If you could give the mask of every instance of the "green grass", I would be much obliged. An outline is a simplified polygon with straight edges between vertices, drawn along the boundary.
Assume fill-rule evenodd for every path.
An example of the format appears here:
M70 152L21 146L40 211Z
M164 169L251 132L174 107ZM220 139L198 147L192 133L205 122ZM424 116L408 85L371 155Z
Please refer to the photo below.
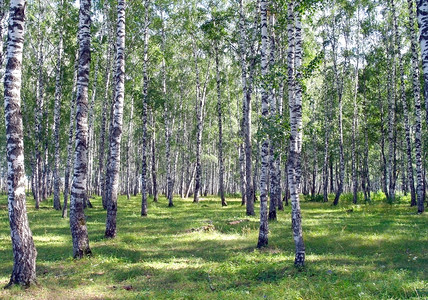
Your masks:
M38 285L25 290L18 287L0 291L0 299L235 299L383 299L428 298L428 215L417 215L414 208L410 208L404 199L393 205L379 201L369 205L351 205L347 202L335 208L330 203L302 202L304 236L307 256L305 269L299 271L293 267L294 245L291 233L290 207L279 213L277 222L270 223L269 247L262 250L256 250L259 217L247 217L239 199L228 199L228 207L222 208L218 198L204 198L199 205L175 197L175 207L169 208L164 197L158 204L149 202L149 217L140 218L140 197L131 198L119 197L118 236L112 240L104 240L105 214L101 207L99 198L92 200L95 208L87 210L89 234L93 257L77 261L72 259L71 238L67 219L62 219L59 212L51 209L52 201L43 202L39 211L35 211L33 201L29 201L29 219L38 252L37 263ZM6 196L0 197L0 285L6 285L12 269L12 254L7 213ZM230 225L233 220L246 220L238 224Z

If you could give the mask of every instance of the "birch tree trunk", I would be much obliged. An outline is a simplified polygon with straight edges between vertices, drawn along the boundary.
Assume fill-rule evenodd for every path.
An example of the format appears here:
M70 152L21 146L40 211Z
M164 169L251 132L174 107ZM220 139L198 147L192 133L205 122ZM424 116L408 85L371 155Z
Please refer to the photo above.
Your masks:
M90 16L91 0L80 0L79 23L79 68L77 80L76 107L76 136L73 180L70 203L70 225L73 244L73 257L78 259L91 254L85 216L83 207L87 194L86 187L87 163L88 113L88 90L89 78L90 58L91 54L90 49L90 33L91 21Z
M302 91L300 81L302 76L301 71L302 53L302 28L300 12L298 10L300 5L300 1L290 0L288 10L288 18L291 23L288 28L289 34L289 48L288 53L289 71L289 93L294 96L289 98L290 126L290 145L288 165L288 179L290 190L290 195L292 206L292 227L295 244L295 266L300 267L304 267L305 255L305 249L302 230L300 203L299 195L301 191L301 162L302 134L303 130L302 125Z
M132 96L131 101L131 103L130 120L128 124L128 133L126 149L126 174L125 191L128 200L130 199L131 189L131 158L130 160L131 152L130 153L131 145L131 140L133 137L133 128L134 106L134 99Z
M268 209L267 205L268 197L268 176L270 155L269 154L269 140L267 134L268 125L267 120L269 112L269 90L267 82L268 68L268 62L267 47L269 36L268 38L267 23L267 1L263 0L261 2L261 72L262 76L261 93L262 93L261 106L263 122L262 123L264 136L262 141L261 152L261 164L260 187L260 224L257 248L261 248L268 245ZM247 201L251 201L249 198Z
M92 93L91 100L89 108L88 124L88 155L87 186L88 196L85 203L88 207L92 208L92 205L89 199L89 197L92 191L91 188L92 187L91 183L93 163L93 157L95 145L94 136L95 138L94 125L94 108L97 92L98 70L99 70L98 59L94 62L95 67L94 78L92 88Z
M64 201L62 213L62 218L67 218L67 211L68 199L70 192L70 176L72 159L72 155L74 136L75 116L76 94L77 78L78 64L79 60L78 58L80 53L76 52L74 76L73 81L73 88L70 106L69 134L68 144L67 149L67 158L65 171L64 196Z
M269 147L269 175L270 179L269 182L270 198L268 220L276 220L277 216L276 209L281 201L281 193L279 173L279 156L276 157L276 153L277 147L275 140L269 139L270 144ZM268 68L266 76L270 76L275 66L276 58L275 31L275 18L272 11L269 16L269 25L271 33L269 37L269 43L270 51ZM268 96L270 108L270 116L272 120L276 120L277 114L278 113L276 97L272 83L268 83Z
M240 16L239 28L240 34L239 45L240 59L242 74L243 100L243 131L245 147L245 158L246 196L246 215L255 215L254 209L253 192L254 194L251 177L252 175L252 154L251 131L251 89L252 74L246 75L248 74L247 70L248 68L246 60L246 49L245 44L246 44L245 21L243 6L243 0L240 0L240 6L239 10Z
M164 105L164 121L165 129L166 159L166 175L167 183L166 187L168 204L169 207L175 206L173 204L173 182L171 164L171 136L170 119L170 115L168 107L169 104L168 101L166 79L166 49L165 47L166 39L164 27L164 24L162 23L162 50L163 54L162 65L162 88L163 96L165 100ZM201 138L201 130L202 132L201 124L202 120L200 119L198 113L197 142L197 158L199 162L199 180L197 174L197 182L200 182L200 172ZM197 73L197 85L199 85L199 77ZM161 12L162 22L164 22L163 15ZM199 201L195 198L194 203ZM196 72L198 71L196 62ZM201 110L202 110L203 104L201 104ZM196 61L196 55L194 60ZM202 112L200 114L202 117ZM199 88L196 90L199 91Z
M123 121L123 113L125 86L125 10L126 0L119 0L117 6L117 26L116 57L115 91L114 104L114 108L112 124L113 124L110 134L110 160L108 172L110 181L109 186L108 193L110 193L107 198L109 202L107 204L107 215L105 237L110 238L114 238L116 234L117 199L119 190L119 177L121 153L121 144Z
M396 86L395 82L396 76L396 68L395 64L396 58L396 41L393 35L391 38L391 43L388 50L388 55L390 60L389 64L391 67L391 72L388 72L388 138L388 157L387 166L389 182L389 185L387 197L392 203L395 199L395 132L395 110ZM395 21L395 7L394 0L390 0L392 20L393 24Z
M244 150L244 146L242 143L239 147L238 152L239 150L239 163L240 181L241 201L241 205L246 205L246 200L247 202L246 195L246 187L245 166Z
M108 24L109 20L107 19L108 42L106 58L105 81L105 91L104 95L103 104L102 116L100 137L99 146L99 159L98 164L97 185L99 188L98 194L102 196L102 204L104 209L107 209L107 204L105 194L106 189L105 184L105 174L104 170L105 152L105 145L107 125L107 118L109 99L110 82L111 70L111 57L112 51L111 47L112 41L112 35ZM105 8L107 15L107 5Z
M325 110L324 115L324 129L325 133L324 142L324 154L323 175L323 202L328 202L328 178L329 170L328 172L329 166L329 149L330 127L330 105L328 91L328 85L327 78L324 78L324 83L325 97L324 101L325 105L324 110ZM324 72L327 72L326 60L324 60ZM325 47L323 47L324 57L325 55Z
M216 76L217 100L218 127L219 131L218 155L219 171L219 192L222 206L227 206L227 203L225 199L224 182L224 170L223 147L223 122L222 110L221 87L221 82L219 66L219 55L218 42L216 42L215 47Z
M6 7L4 1L5 0L0 0L0 66L3 67L3 28L3 24L5 16Z
M360 26L359 13L359 9L358 7L357 18L358 25L357 34L357 38L356 42L357 46L357 56L355 70L355 82L353 100L353 111L352 134L352 175L353 199L353 203L356 204L358 200L358 183L356 161L356 147L358 116L358 108L357 103L359 82L359 78L358 74L359 70L359 54L360 56L359 47L359 41L360 43L359 36Z
M141 212L141 216L147 216L147 144L148 146L147 137L147 113L148 91L148 77L147 73L148 55L148 44L149 38L148 33L149 11L149 5L150 1L146 0L144 4L145 10L144 33L143 32L144 43L143 66L143 109L142 113L143 125L142 150L142 164L141 185L142 199ZM157 192L155 198L157 201Z
M414 180L413 161L413 157L411 141L411 131L410 127L408 107L407 103L405 87L404 78L404 74L403 59L401 54L401 38L399 37L397 27L395 29L396 40L397 39L399 58L400 79L401 95L401 100L403 107L404 118L405 132L406 145L407 165L407 174L408 184L410 188L411 198L411 206L416 206L416 196ZM411 38L413 37L414 33L414 28L412 33ZM412 10L412 7L408 8Z
M413 0L408 0L410 20L409 25L411 29L411 40L413 75L413 83L415 102L416 117L415 132L416 163L417 167L417 189L418 213L424 212L424 187L422 167L422 135L421 114L420 110L421 104L421 99L419 83L419 79L418 56L416 48L416 37L414 31L414 23ZM424 76L424 87L425 105L427 114L426 121L428 125L428 4L426 0L417 0L417 14L420 32L419 39L421 49L422 65Z
M204 100L201 94L200 80L199 76L198 59L197 50L194 44L194 57L196 80L196 123L197 121L196 128L196 171L194 191L194 198L193 202L198 204L199 200L199 195L201 191L201 179L202 173L201 162L202 140L202 123L204 104Z
M36 190L34 194L36 195L35 204L36 209L39 209L39 204L42 200L42 191L43 183L42 185L43 169L42 153L43 129L43 111L44 105L43 78L43 56L42 43L39 32L39 37L38 39L39 43L37 52L38 60L38 78L36 86L37 107L36 120L35 119L36 129L35 147L36 153L36 164L35 162L36 170L35 183ZM40 24L39 26L39 30L40 32Z
M54 127L54 145L55 147L54 160L54 208L57 210L61 210L60 191L61 179L59 175L60 151L60 138L59 134L60 128L60 116L62 91L61 72L62 63L63 39L63 35L61 27L59 31L60 31L57 59L56 74L55 90ZM60 2L62 7L63 2L62 0ZM61 20L62 23L62 17Z
M338 118L339 136L339 163L340 167L339 172L339 180L337 185L337 189L333 205L337 205L339 203L340 195L342 194L345 177L345 164L344 160L343 137L343 79L339 81L339 77L337 65L337 40L335 36L335 20L332 27L333 33L333 41L332 45L333 51L333 66L335 77L335 82L337 93L338 98L339 114Z
M34 245L32 234L29 225L26 208L25 183L24 148L23 126L21 110L21 89L22 67L22 57L24 40L25 20L25 13L26 1L20 0L10 0L10 12L8 30L7 53L6 60L7 58L4 80L4 100L7 148L7 152L6 156L8 164L8 208L13 254L14 258L13 271L8 286L16 284L28 286L36 281L36 260L37 252Z

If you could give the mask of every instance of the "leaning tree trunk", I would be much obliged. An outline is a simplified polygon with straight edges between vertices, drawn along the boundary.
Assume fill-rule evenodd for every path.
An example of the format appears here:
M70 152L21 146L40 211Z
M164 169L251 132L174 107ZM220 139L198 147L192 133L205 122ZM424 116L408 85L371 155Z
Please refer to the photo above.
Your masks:
M87 196L86 184L87 166L88 111L88 88L89 80L90 58L91 54L90 47L90 33L91 21L90 16L91 0L80 0L79 23L79 66L77 83L76 104L76 135L73 182L72 186L70 202L70 225L73 244L73 258L80 258L91 254L84 210L84 202Z
M288 166L288 178L290 190L290 194L292 205L292 227L295 244L295 266L300 267L304 267L305 255L305 248L303 238L301 218L300 201L299 197L301 190L301 162L302 134L303 130L302 125L302 90L300 81L302 80L301 67L303 50L302 47L302 28L300 12L298 10L301 1L295 1L291 0L289 3L289 22L291 22L291 27L289 24L289 50L288 54L289 68L289 89L294 90L293 97L289 99L290 125L290 144Z
M149 13L148 11L149 7L149 0L145 0L145 8L144 37L144 43L143 66L143 109L142 114L143 126L142 149L142 164L141 185L142 199L141 212L141 216L147 216L147 152L147 115L148 93L148 77L147 73L148 55L148 47L149 35L148 37Z
M36 278L36 260L37 252L34 245L32 234L29 225L26 208L25 183L24 148L23 126L21 110L21 99L22 57L24 40L25 18L25 12L26 0L10 0L10 13L8 30L7 53L7 59L4 80L4 100L7 146L7 151L6 156L8 164L8 208L14 261L12 274L8 286L16 284L27 286L35 282Z
M261 164L260 187L260 224L257 248L268 246L268 209L267 205L268 197L268 177L270 156L269 149L269 139L267 135L267 131L268 127L267 120L269 112L269 93L270 93L267 82L268 68L268 63L267 46L268 42L267 19L267 7L268 5L266 0L262 0L261 5L261 72L264 83L261 86L262 97L261 104L263 122L262 123L264 136L262 141L261 152ZM248 201L252 201L249 198Z
M119 178L121 151L121 142L123 122L123 114L125 83L125 12L126 0L119 0L117 6L117 26L116 57L115 91L114 104L114 109L112 123L113 125L110 134L110 160L108 172L109 174L108 178L110 179L108 192L107 215L105 237L110 238L115 238L117 230L116 227L117 205L117 201L119 186Z
M54 145L55 147L54 158L54 207L57 211L61 209L60 192L61 179L59 173L60 151L60 139L59 135L60 127L60 121L61 99L62 95L61 72L63 44L63 33L61 28L60 30L60 35L59 39L57 59L56 74L55 90L54 127ZM61 5L63 1L61 0Z
M410 5L410 0L408 0L409 4L410 20L409 24L411 28L411 41L413 73L416 114L415 138L417 174L418 181L417 184L418 208L418 213L424 212L424 186L422 172L422 161L421 157L422 153L421 138L422 138L421 133L420 91L419 82L417 83L419 72L418 67L418 56L416 50L416 39L414 31L413 2ZM420 32L419 39L421 48L422 66L424 76L424 86L425 106L427 115L426 118L427 126L428 124L428 5L426 0L417 0L417 13Z

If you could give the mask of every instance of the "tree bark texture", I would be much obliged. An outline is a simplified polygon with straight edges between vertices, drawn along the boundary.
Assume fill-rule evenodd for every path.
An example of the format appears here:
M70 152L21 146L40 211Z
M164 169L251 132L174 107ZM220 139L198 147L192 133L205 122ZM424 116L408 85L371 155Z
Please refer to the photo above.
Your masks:
M107 215L105 237L110 238L114 238L116 234L117 199L119 190L119 177L121 153L121 142L123 127L123 112L125 89L125 7L126 3L125 0L119 0L117 6L117 26L116 57L115 91L114 104L114 108L112 124L113 124L110 134L110 157L108 169L109 176L107 177L110 179L108 193L110 193L107 198L109 202L107 204Z
M80 0L79 23L79 67L77 81L76 106L76 134L74 164L73 184L72 185L70 203L70 225L73 244L73 257L78 259L91 254L84 210L84 202L87 196L86 184L87 176L87 152L88 130L88 88L89 80L90 58L91 54L90 49L90 34L91 20L90 18L91 0Z

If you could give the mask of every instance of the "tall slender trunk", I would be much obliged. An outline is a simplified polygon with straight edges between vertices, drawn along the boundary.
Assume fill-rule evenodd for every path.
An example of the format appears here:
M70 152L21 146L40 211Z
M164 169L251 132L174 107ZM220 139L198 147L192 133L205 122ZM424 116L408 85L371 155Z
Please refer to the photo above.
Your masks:
M59 138L60 124L60 117L62 90L61 75L63 43L63 33L60 27L59 38L58 51L57 56L56 75L55 88L54 129L54 146L55 148L54 157L54 207L57 211L61 209L60 191L61 179L59 174L60 152L60 142ZM61 7L63 4L63 0L60 0ZM62 23L62 17L61 20Z
M269 112L269 103L270 91L267 84L268 66L268 60L267 47L268 43L267 18L267 1L263 0L261 2L261 54L261 72L264 83L261 86L262 97L261 104L263 123L263 129L264 135L261 148L261 164L260 187L260 222L258 242L257 247L260 248L268 245L268 209L267 205L268 199L268 177L270 156L269 149L269 139L267 135L267 120Z
M401 39L398 35L398 31L396 27L395 33L398 43L398 52L400 56L399 66L400 72L401 101L403 106L404 119L405 131L406 147L407 161L407 170L408 184L410 188L411 198L411 206L416 206L416 194L414 180L413 161L413 157L411 141L411 132L409 118L409 111L407 103L405 87L404 78L404 74L403 59L401 55ZM413 34L410 34L412 38L414 34L414 28L413 30ZM408 8L412 10L412 7Z
M388 72L388 158L387 165L389 184L387 197L392 203L395 199L395 167L395 118L396 120L395 112L396 90L396 63L395 65L396 57L396 41L393 35L391 38L390 45L388 51L389 60L390 60L389 64L391 68L391 72ZM392 20L393 24L395 21L395 7L394 0L390 0ZM394 24L391 25L394 27Z
M225 199L224 182L224 170L223 147L223 120L222 111L221 86L221 82L219 64L219 55L218 42L215 42L215 52L216 74L217 101L218 126L219 132L218 154L219 172L219 192L222 206L227 206L227 203Z
M109 174L108 178L110 179L108 193L107 213L105 237L110 238L114 238L116 234L117 199L119 190L119 177L121 154L121 142L123 127L123 112L125 89L125 12L126 0L118 0L117 9L117 26L116 57L116 63L114 109L112 123L113 125L110 134L110 159L109 168L107 171Z
M269 138L270 145L269 146L269 190L270 198L268 220L276 220L277 218L276 208L281 201L281 193L279 173L279 156L275 154L277 154L277 145L275 140ZM266 75L269 76L274 69L276 61L275 29L275 17L273 13L270 13L269 18L269 26L271 33L269 37L269 46L270 50L269 61L267 68L268 68ZM270 114L271 119L276 120L278 112L277 105L277 101L275 91L272 83L268 83L268 97L270 108Z
M253 193L254 193L251 179L252 173L252 154L251 131L251 108L252 80L253 66L248 75L248 65L246 61L246 45L245 18L243 8L243 0L240 0L240 5L239 10L240 16L239 29L240 33L239 44L240 59L242 74L243 100L243 131L245 147L245 163L246 191L246 215L255 215L254 208Z
M37 52L38 58L38 78L36 86L37 107L36 120L36 137L35 141L36 157L36 172L35 183L36 190L35 194L37 198L35 200L35 205L37 210L39 208L39 204L42 200L42 194L43 161L42 155L43 129L43 113L44 105L43 66L43 54L42 43L39 32L39 43Z
M339 203L340 196L343 191L345 172L344 152L343 141L343 78L339 79L338 69L337 64L337 52L338 42L335 36L335 20L332 27L333 33L333 41L332 45L333 49L333 66L338 100L339 114L338 118L339 140L339 178L337 186L337 190L333 204L336 205Z
M300 82L302 78L301 70L302 54L302 28L300 12L299 11L300 1L291 0L289 3L288 14L290 23L288 28L289 34L289 49L288 53L289 69L289 94L294 95L289 99L290 125L290 145L288 165L288 177L292 207L292 227L295 244L295 266L300 267L304 267L305 255L305 248L303 238L299 195L301 191L301 162L302 134L303 130L302 125L302 90Z
M126 171L125 188L125 192L127 196L128 201L129 200L131 192L131 158L130 160L131 152L131 143L133 136L133 131L134 103L134 99L132 96L131 100L131 104L130 119L128 125L128 134L126 148Z
M98 70L99 69L98 60L96 60L94 65L95 65L94 79L92 87L92 91L91 100L89 108L88 125L88 157L87 184L87 190L88 192L86 202L89 207L93 207L89 199L91 191L92 166L93 166L94 142L95 133L94 126L94 109L97 92Z
M107 19L108 43L106 57L105 82L105 89L103 103L102 117L100 134L98 164L97 185L99 188L98 194L102 196L102 204L104 209L107 209L107 204L105 194L106 189L105 184L105 174L104 170L105 154L105 148L107 124L107 115L108 111L110 84L111 69L112 61L111 63L112 46L111 48L112 40L112 36L111 31L109 28L108 21ZM105 8L107 14L107 5Z
M167 198L169 207L173 207L173 179L171 175L172 170L171 165L171 138L170 117L169 108L168 110L169 102L167 99L166 69L166 50L165 46L166 40L164 25L162 23L162 49L163 55L161 71L162 73L162 89L164 100L164 122L165 128L166 160ZM198 128L197 139L198 149L197 156L199 160L199 169L200 167L200 158L201 130L201 126L198 114ZM197 73L197 85L199 85L199 79ZM162 13L162 22L164 22L163 15ZM197 71L197 62L196 64L196 73ZM201 103L201 111L203 105ZM195 202L197 202L196 199L195 197Z
M73 148L75 123L75 114L76 98L77 76L78 66L79 58L78 60L79 54L77 50L75 60L75 66L72 92L72 96L70 102L70 109L69 132L69 136L67 148L67 158L65 170L64 183L64 201L62 213L62 218L67 218L67 211L68 199L70 192L70 174L71 170L72 158L73 153L72 152Z
M239 162L240 182L241 201L241 205L246 205L246 200L247 202L246 195L246 187L245 166L244 150L244 146L242 143L239 147L238 152L239 150Z
M73 181L70 202L70 225L73 244L73 258L80 258L91 254L85 216L83 207L87 194L86 188L87 162L87 148L88 126L87 120L88 112L88 88L89 80L90 58L91 54L90 47L90 33L91 21L90 16L91 0L80 0L79 23L79 68L78 72L76 100L76 136Z
M416 37L414 27L414 19L413 2L412 0L408 0L409 8L409 25L411 29L412 70L413 76L413 86L415 101L415 112L416 116L415 133L415 148L416 156L417 178L417 191L418 213L424 212L424 184L422 168L422 140L421 109L421 98L419 78L419 62L416 44ZM428 6L425 0L417 0L417 13L420 32L420 36L419 40L421 47L422 66L424 75L424 86L425 104L427 112L427 116L426 120L428 124Z
M330 104L328 90L328 82L327 78L324 78L324 85L323 83L325 93L324 98L325 96L324 103L324 129L325 133L324 142L324 152L323 177L323 201L328 203L328 183L329 177L328 179L329 171L329 149L330 127ZM325 73L327 71L326 60L324 60L324 64L323 68ZM324 56L325 54L325 45L323 48Z
M8 29L7 54L7 59L4 80L4 97L5 119L7 146L7 151L6 156L8 164L8 209L14 260L13 269L8 286L16 284L27 286L35 282L36 278L36 260L37 252L34 245L32 234L29 225L26 208L25 183L24 148L23 126L21 110L21 99L22 57L24 39L25 19L25 11L26 1L20 0L10 0L10 13Z
M200 83L198 61L198 57L197 52L196 45L193 45L196 81L196 123L197 121L196 128L196 173L194 191L194 198L193 202L198 204L199 200L199 195L201 191L201 185L202 169L201 162L202 140L202 123L204 107L204 96L202 95Z
M366 90L364 87L363 98L363 110L365 118L364 119L364 148L363 177L362 185L364 193L365 201L366 203L370 201L370 191L371 189L369 171L369 154L368 133L368 129L369 129L367 120L369 116L367 109L366 96ZM365 86L364 82L362 86Z
M143 68L143 110L142 114L143 124L142 151L142 163L141 186L142 197L141 212L141 216L147 216L147 151L147 120L148 88L148 77L147 73L148 55L148 50L149 34L148 30L149 22L149 6L150 2L149 0L145 0L144 5L145 10L144 25L144 31L143 35L144 41ZM153 126L153 135L155 134L154 132L155 128ZM155 174L153 177L155 181L156 179ZM157 193L154 198L157 200ZM154 149L152 155L152 157L154 153Z
M360 40L359 37L360 31L359 8L357 8L357 33L356 37L357 41L356 40L357 48L356 59L355 74L354 78L355 82L353 100L353 111L352 134L352 177L353 199L353 203L356 204L358 200L358 185L357 168L356 163L357 165L356 151L357 143L358 109L357 102L359 82L359 74L358 76L359 68L359 56L360 52L359 45Z

